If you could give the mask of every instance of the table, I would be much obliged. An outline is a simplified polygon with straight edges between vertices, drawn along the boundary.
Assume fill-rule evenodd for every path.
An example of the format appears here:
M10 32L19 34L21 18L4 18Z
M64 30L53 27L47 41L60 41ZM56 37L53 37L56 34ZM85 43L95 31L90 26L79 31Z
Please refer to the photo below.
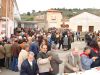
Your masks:
M61 74L57 74L60 75L100 75L100 70L95 69L97 68L93 68L90 70L88 70L81 72L69 73ZM100 67L99 66L99 68L100 68Z

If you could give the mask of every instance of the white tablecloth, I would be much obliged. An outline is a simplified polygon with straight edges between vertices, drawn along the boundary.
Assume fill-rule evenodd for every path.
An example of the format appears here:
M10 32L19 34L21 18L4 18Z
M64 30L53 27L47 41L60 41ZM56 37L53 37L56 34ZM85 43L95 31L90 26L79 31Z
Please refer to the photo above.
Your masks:
M82 72L72 73L60 74L57 75L100 75L100 71L96 70L98 69L93 68L93 69Z

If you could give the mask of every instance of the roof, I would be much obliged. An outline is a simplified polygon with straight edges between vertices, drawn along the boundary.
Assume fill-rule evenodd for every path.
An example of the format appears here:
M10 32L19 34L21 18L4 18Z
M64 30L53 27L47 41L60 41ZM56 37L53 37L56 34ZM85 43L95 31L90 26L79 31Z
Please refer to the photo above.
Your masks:
M93 14L86 12L84 12L71 18L70 19L70 20L75 19L99 19L100 21L100 17Z
M34 21L18 21L18 23L23 24L36 24L38 22Z
M56 10L52 9L48 9L50 10L47 10L47 12L54 12L61 13L63 12Z

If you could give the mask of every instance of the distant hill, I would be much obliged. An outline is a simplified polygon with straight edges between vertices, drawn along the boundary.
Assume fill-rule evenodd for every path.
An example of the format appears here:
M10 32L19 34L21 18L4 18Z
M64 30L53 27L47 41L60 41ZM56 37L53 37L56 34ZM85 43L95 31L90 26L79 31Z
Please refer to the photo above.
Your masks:
M73 9L59 8L52 8L52 9L61 11L63 16L64 17L68 18L68 19L83 12L86 12L97 15L98 16L100 16L100 9L89 8L85 9L79 9L75 8ZM35 12L35 11L34 9L31 13L29 12L21 14L21 16L22 20L29 21L33 21L34 20L34 16L35 16L39 14L43 14L47 12L45 11L41 11Z

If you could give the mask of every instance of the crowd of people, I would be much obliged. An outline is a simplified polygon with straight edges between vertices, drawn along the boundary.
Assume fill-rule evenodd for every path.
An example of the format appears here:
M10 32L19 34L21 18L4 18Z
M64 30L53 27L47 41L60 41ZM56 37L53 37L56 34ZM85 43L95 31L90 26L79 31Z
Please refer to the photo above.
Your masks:
M100 66L100 57L99 44L97 41L97 37L98 39L100 35L98 36L97 36L93 34L87 33L85 36L85 41L87 44L87 45L84 49L82 54L79 54L79 52L78 48L75 48L71 49L71 43L74 42L74 33L70 32L70 30L69 29L65 29L62 31L57 30L59 29L53 29L46 32L43 30L36 29L32 30L31 28L29 29L21 28L17 28L14 30L14 34L9 38L6 37L0 38L0 71L1 73L1 68L5 66L6 68L16 72L20 71L20 75L38 75L36 74L43 75L57 75L59 72L59 63L60 65L63 61L61 60L56 52L58 50L63 50L65 51L70 50L69 55L68 53L65 59L64 68L64 73L71 73L79 71L88 70L92 68ZM62 45L62 49L61 47Z

